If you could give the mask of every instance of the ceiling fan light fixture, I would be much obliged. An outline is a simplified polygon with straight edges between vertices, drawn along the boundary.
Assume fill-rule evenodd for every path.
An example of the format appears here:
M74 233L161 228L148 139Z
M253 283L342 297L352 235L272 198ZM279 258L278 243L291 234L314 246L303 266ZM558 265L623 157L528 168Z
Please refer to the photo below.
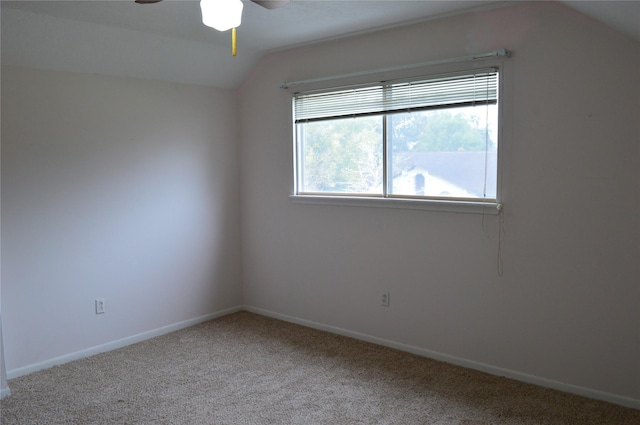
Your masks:
M200 3L202 14L202 20L204 24L219 31L225 31L240 26L243 7L243 4L241 0L201 0Z

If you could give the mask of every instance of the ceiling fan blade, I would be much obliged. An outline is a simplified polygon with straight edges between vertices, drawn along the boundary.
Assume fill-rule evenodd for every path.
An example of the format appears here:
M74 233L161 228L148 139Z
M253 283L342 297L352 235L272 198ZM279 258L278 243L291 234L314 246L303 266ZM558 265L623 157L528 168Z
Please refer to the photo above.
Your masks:
M161 1L163 0L135 0L135 3L142 4L151 4L156 3Z
M274 9L282 7L290 3L290 0L250 0L253 2L259 5L268 9Z

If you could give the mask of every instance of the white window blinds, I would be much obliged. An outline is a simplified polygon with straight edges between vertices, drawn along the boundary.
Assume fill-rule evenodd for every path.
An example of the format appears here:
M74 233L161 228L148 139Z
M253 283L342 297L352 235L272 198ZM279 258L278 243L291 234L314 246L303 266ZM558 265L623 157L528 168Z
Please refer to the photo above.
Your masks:
M424 80L385 82L374 85L338 89L329 91L300 93L294 96L295 122L299 123L346 117L352 117L399 112L405 112L456 106L464 106L497 103L498 91L498 70L493 68L469 73L443 76Z

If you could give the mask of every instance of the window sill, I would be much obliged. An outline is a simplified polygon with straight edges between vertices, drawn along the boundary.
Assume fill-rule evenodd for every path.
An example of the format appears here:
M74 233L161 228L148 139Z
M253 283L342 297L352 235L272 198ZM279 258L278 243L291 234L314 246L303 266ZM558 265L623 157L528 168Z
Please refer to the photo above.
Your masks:
M412 199L382 198L364 197L301 195L290 195L291 202L295 204L320 205L330 205L404 209L436 211L460 213L468 213L497 215L503 207L502 203L492 202L471 202Z

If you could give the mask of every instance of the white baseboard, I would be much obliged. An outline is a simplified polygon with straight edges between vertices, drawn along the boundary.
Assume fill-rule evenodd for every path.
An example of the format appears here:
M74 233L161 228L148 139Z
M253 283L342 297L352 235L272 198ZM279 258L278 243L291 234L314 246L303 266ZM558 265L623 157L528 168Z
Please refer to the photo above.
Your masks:
M368 342L456 365L523 382L578 395L640 410L640 400L628 397L556 381L508 369L498 367L437 352L376 337L320 323L285 315L271 311L245 305L244 309L250 312L324 331Z
M192 326L207 321L244 310L242 306L237 306L232 308L227 309L216 312L148 331L93 347L61 356L38 363L7 371L7 378L11 379L49 368L58 365L116 349L162 335Z
M1 388L0 391L0 399L2 399L10 395L10 390L7 386L7 388Z
M640 400L628 397L556 381L449 355L356 332L341 328L294 317L251 306L238 306L159 328L62 356L24 367L7 371L7 378L12 379L58 365L116 349L185 328L243 310L292 323L400 350L406 352L499 376L503 376L515 380L582 396L640 410ZM9 388L1 388L0 393L0 399L10 394Z

